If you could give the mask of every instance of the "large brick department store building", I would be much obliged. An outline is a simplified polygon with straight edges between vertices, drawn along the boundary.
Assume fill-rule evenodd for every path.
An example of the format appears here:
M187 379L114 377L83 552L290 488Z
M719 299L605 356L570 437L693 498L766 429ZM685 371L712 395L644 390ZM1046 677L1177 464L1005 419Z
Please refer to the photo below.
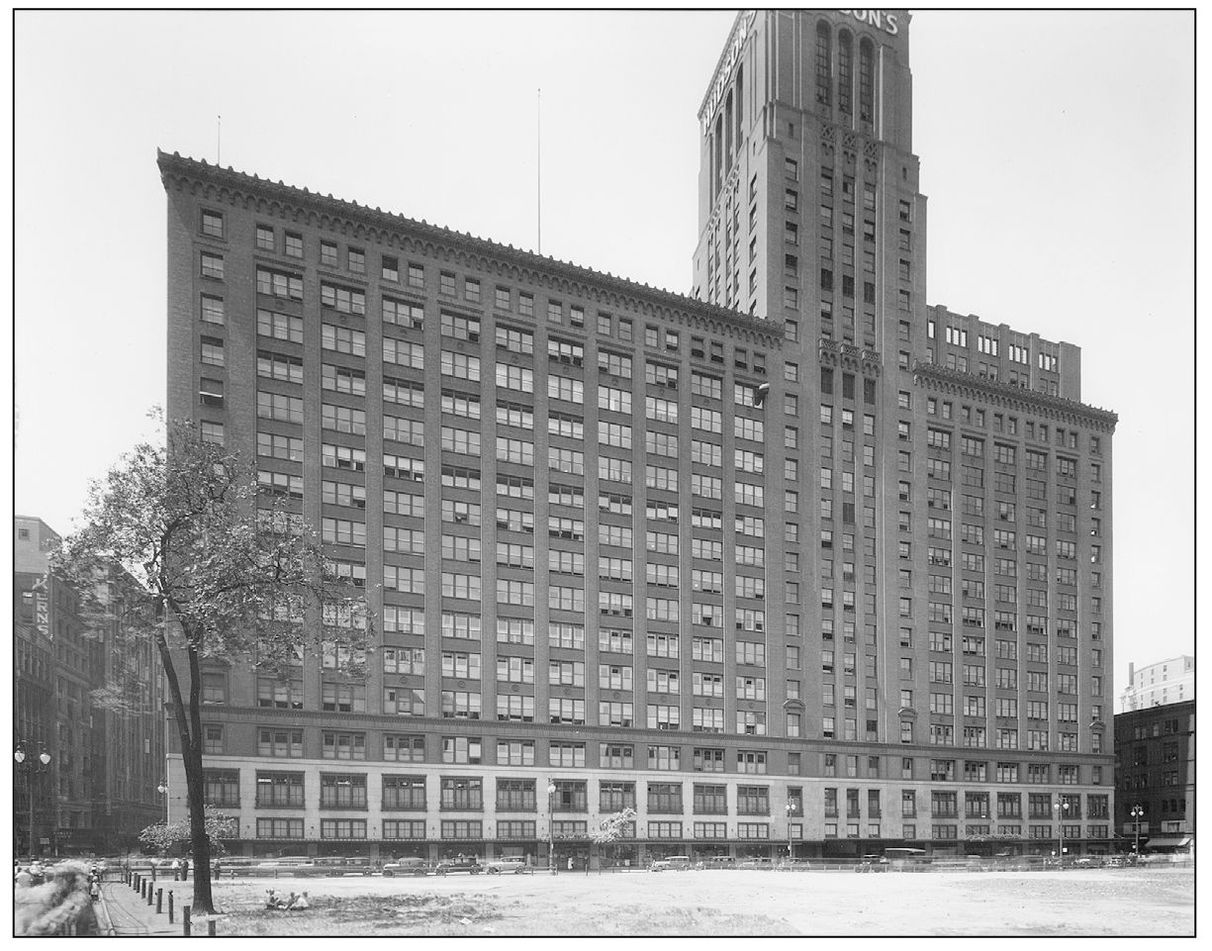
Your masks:
M353 680L336 672L342 630L324 632L333 645L278 682L241 660L205 672L208 800L239 823L234 851L250 854L493 855L586 856L601 818L633 806L639 817L611 858L639 863L660 855L859 855L898 845L938 852L1028 852L1109 850L1112 818L1111 413L1081 403L1079 348L926 303L926 206L912 149L907 11L741 12L701 102L700 236L686 297L352 203L164 152L158 158L168 204L169 416L196 418L205 436L257 460L261 484L318 528L342 572L362 583L376 623L366 677ZM170 789L184 790L179 755L170 755Z

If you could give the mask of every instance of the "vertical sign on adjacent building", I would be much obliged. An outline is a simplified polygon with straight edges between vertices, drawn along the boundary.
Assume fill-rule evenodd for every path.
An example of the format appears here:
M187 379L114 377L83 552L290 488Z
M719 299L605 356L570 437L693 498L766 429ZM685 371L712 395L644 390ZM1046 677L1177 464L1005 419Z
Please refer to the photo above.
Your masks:
M35 625L38 632L49 639L53 636L50 631L48 597L48 575L44 574L36 579L31 587L34 597L34 611Z

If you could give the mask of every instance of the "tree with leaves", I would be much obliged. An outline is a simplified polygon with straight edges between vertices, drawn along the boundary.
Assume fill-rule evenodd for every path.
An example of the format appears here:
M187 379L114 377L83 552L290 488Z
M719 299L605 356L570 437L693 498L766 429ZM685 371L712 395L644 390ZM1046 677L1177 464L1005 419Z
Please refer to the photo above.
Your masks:
M104 478L91 485L81 528L62 540L52 559L53 570L80 593L83 612L105 624L120 610L122 637L152 641L160 658L167 686L167 703L178 736L185 775L190 836L195 870L193 905L197 913L214 912L210 878L211 841L206 829L203 780L202 669L205 662L246 663L281 676L309 650L319 649L325 622L341 626L346 673L360 673L368 621L362 592L334 575L325 561L318 538L282 497L259 492L255 469L221 445L202 439L190 420L168 424L164 443L142 442L120 459ZM123 584L120 598L115 593L117 576L133 578L137 585Z
M166 855L181 851L183 847L189 847L192 843L192 834L191 823L186 820L177 820L170 822L159 822L145 828L139 833L138 838L144 849ZM235 821L234 817L214 814L208 811L205 817L205 826L212 858L220 858L226 854L225 838L231 837Z
M626 834L629 826L633 826L637 818L637 813L633 808L627 807L620 811L602 818L597 829L592 833L592 842L601 851L605 850L609 854L614 844Z

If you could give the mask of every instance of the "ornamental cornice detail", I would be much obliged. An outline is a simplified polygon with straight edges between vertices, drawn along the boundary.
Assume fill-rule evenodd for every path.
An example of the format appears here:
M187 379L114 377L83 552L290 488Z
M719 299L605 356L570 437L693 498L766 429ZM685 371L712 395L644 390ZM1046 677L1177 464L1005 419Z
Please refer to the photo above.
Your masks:
M854 345L836 341L828 338L819 338L819 358L820 364L852 370L868 377L877 377L881 374L882 360L878 351L858 347Z
M1024 413L1033 413L1076 425L1084 425L1103 432L1113 432L1119 420L1116 413L1083 403L1030 390L966 373L920 362L914 364L913 372L915 382L931 390L987 400L987 402Z
M163 184L204 196L208 200L257 210L288 221L428 256L440 261L461 262L473 268L594 301L598 305L676 323L689 324L693 321L716 332L775 349L782 349L783 323L759 319L687 296L567 262L417 220L291 186L161 151L158 158Z

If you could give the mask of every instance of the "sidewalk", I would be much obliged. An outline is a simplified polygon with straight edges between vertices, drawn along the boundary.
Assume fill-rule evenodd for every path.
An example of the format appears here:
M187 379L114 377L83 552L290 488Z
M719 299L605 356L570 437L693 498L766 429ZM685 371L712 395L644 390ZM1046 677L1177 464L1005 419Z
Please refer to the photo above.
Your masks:
M100 928L110 927L109 933L116 936L136 935L183 936L183 906L192 901L192 882L174 882L170 879L157 881L155 888L164 888L163 913L157 915L154 902L150 907L137 891L120 881L103 883L102 898L97 907ZM193 923L192 936L206 936L206 925L203 921ZM170 924L168 918L168 897L171 890L174 894L174 921Z

